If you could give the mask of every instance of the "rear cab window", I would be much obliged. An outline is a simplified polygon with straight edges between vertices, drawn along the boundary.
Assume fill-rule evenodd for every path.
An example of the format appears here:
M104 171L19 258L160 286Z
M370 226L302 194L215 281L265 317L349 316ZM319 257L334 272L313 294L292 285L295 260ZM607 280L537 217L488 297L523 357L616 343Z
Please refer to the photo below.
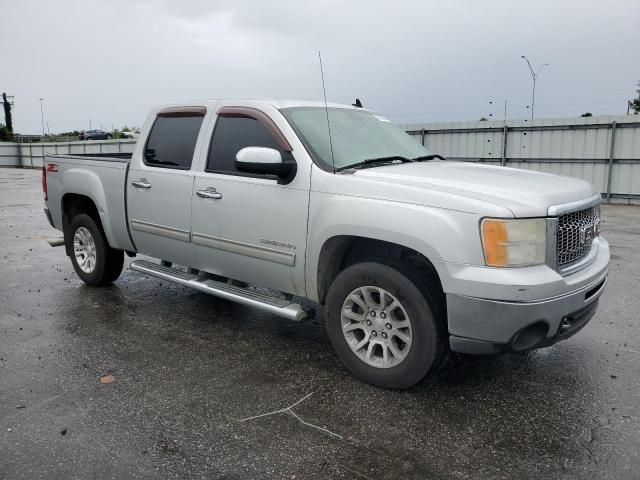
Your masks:
M197 140L206 111L205 107L186 107L181 109L175 108L168 108L159 112L150 132L144 151L144 163L149 166L163 168L187 170L191 168Z

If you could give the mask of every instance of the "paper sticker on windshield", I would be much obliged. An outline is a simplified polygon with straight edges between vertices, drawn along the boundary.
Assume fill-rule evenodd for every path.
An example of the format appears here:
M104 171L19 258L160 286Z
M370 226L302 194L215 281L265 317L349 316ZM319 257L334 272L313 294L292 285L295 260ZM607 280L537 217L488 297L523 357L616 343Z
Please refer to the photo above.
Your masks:
M375 118L382 122L389 122L391 121L382 116L378 115L373 115Z

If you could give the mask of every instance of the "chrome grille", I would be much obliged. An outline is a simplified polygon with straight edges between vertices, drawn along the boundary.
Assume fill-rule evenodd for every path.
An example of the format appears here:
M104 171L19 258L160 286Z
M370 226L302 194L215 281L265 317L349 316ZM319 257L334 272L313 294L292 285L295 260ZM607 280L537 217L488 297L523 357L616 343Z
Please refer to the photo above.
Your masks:
M585 257L591 249L593 241L599 234L600 218L600 205L598 204L591 207L562 215L558 217L557 240L557 254L558 268L563 269L577 263Z

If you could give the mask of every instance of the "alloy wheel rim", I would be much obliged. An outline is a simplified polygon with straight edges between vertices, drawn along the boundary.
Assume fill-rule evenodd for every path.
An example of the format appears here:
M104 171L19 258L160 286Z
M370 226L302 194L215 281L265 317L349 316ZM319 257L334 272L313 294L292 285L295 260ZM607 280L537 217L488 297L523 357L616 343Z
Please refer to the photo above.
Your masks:
M355 289L346 297L343 303L341 313L341 327L344 337L352 352L368 365L379 368L390 368L396 366L406 359L412 345L412 330L410 320L405 308L399 300L385 289L375 286L363 286Z
M73 241L74 255L79 268L85 273L89 274L94 271L96 263L96 248L94 240L88 229L84 227L79 227L75 232Z

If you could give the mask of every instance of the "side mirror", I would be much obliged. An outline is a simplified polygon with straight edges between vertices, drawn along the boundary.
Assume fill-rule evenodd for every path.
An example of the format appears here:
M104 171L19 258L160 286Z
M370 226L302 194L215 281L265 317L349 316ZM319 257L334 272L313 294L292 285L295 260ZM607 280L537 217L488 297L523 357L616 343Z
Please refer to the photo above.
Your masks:
M284 161L279 151L271 148L261 147L245 147L236 154L235 164L237 169L242 172L258 174L265 174L276 175L282 179L290 177L296 162Z

